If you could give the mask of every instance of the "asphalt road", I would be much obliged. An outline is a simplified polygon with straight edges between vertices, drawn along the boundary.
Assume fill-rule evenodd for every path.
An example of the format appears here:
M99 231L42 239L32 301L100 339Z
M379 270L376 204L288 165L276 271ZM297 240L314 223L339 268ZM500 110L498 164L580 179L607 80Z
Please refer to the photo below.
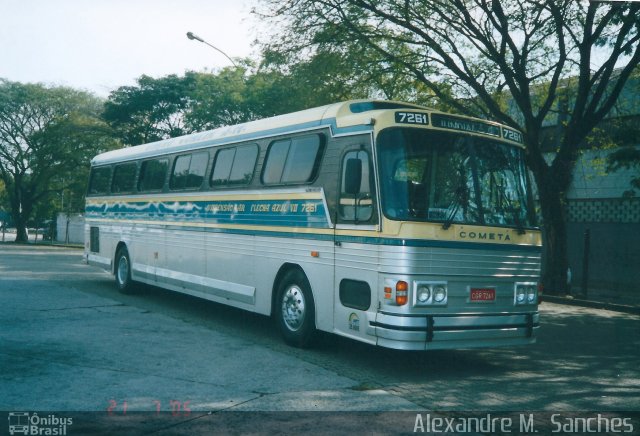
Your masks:
M323 333L314 349L301 350L285 346L269 318L147 286L134 296L117 293L111 275L82 263L80 250L53 247L0 244L0 411L25 410L92 411L107 413L170 411L364 411L385 412L434 410L443 411L639 411L640 403L640 316L546 303L541 305L541 331L536 345L505 349L408 352L381 349Z

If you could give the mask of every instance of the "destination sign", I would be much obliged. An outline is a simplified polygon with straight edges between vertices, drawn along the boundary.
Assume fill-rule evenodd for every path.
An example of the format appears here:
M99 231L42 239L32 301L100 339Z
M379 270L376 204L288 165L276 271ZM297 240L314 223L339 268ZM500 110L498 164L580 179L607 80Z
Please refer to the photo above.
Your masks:
M432 126L446 129L460 131L483 134L497 137L501 137L501 132L500 127L491 124L459 117L439 114L431 114Z

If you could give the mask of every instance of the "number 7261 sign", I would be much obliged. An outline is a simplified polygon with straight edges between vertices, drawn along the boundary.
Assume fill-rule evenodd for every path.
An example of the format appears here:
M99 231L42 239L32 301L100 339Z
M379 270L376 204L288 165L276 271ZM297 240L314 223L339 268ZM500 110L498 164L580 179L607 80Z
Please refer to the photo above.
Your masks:
M409 124L428 125L429 123L428 119L428 115L424 113L412 112L395 112L395 122L402 124Z

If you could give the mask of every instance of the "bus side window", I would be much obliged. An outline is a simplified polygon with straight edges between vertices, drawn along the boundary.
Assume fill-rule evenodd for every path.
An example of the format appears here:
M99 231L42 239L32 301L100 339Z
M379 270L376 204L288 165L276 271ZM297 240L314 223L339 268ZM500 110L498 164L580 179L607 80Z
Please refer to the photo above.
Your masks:
M285 184L308 183L313 181L317 173L323 150L323 141L321 135L310 135L275 141L270 144L267 155L262 174L262 182L265 184Z
M370 159L368 153L362 150L346 152L342 164L342 173L340 195L338 207L339 218L344 221L365 222L371 220L373 213L373 199L371 193Z
M137 167L137 163L124 163L126 164L115 165L114 174L111 189L111 193L128 193L133 192L135 185L135 179Z
M88 195L99 195L108 194L109 190L111 175L111 167L101 167L97 168L93 168L91 172L88 193Z
M163 188L166 176L168 165L168 159L155 159L153 160L149 160L142 162L141 167L138 185L138 191L159 191Z
M257 145L250 145L223 149L217 152L213 166L210 182L211 186L242 185L249 184L252 180L259 149Z
M170 189L175 190L196 189L201 187L208 163L208 152L202 152L191 154L178 156L175 161L170 181Z

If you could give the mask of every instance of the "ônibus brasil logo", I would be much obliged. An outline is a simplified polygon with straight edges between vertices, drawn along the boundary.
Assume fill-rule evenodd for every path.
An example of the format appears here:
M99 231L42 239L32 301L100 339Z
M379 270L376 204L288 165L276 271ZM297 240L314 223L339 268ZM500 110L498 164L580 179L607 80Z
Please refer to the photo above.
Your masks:
M44 416L40 416L36 413L22 412L10 412L8 415L9 435L21 434L26 435L56 435L60 436L67 435L67 430L73 423L73 418L61 417L51 414Z

